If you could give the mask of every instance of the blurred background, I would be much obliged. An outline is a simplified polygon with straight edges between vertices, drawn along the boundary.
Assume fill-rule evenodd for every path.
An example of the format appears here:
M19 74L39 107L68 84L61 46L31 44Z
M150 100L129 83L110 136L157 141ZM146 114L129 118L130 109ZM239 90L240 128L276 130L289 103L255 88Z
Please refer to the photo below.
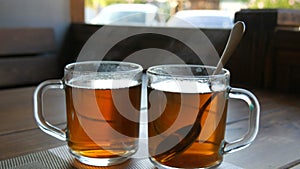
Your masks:
M0 79L0 88L9 88L30 85L35 85L46 79L61 77L64 65L75 61L82 47L91 35L102 26L108 24L125 25L124 30L130 29L134 26L147 26L143 29L163 29L167 27L194 27L202 29L206 35L211 41L219 54L223 51L230 31L235 21L240 20L246 22L247 30L242 41L227 66L235 76L232 77L232 81L239 85L280 90L290 92L300 91L299 47L300 43L300 0L63 0L23 0L0 0ZM152 47L164 39L147 40L148 47ZM135 50L145 48L144 44L134 44L127 44ZM121 56L129 47L125 46L116 50ZM179 28L180 32L187 30ZM105 44L110 42L106 39ZM174 31L177 29L168 29Z
M155 5L158 9L158 13L167 15L167 16L171 16L182 10L201 10L205 9L214 10L224 10L229 12L233 14L241 9L252 9L275 8L296 9L300 9L300 0L85 0L85 22L89 23L104 9L108 6L115 4L132 4L136 3L141 4L151 4ZM166 17L163 22L168 20L170 18Z

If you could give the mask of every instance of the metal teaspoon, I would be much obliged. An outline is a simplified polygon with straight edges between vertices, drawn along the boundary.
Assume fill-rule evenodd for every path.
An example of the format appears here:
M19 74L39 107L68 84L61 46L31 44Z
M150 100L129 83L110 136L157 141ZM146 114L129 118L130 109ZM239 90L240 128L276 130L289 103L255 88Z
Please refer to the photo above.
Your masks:
M153 157L157 160L164 162L169 160L173 158L174 156L182 153L183 152L193 144L199 135L201 131L201 126L200 121L203 113L206 108L216 95L214 94L209 98L207 100L199 111L195 121L192 126L186 126L178 130L173 134L169 136L163 141L159 144L156 150L160 150L161 149L167 145L170 144L170 141L174 142L174 141L178 142L176 145L167 151L156 155ZM218 74L223 67L229 59L239 43L245 31L245 26L244 22L240 21L239 21L234 24L234 26L230 33L227 43L219 61L216 69L213 73L213 75ZM155 151L158 152L160 151Z

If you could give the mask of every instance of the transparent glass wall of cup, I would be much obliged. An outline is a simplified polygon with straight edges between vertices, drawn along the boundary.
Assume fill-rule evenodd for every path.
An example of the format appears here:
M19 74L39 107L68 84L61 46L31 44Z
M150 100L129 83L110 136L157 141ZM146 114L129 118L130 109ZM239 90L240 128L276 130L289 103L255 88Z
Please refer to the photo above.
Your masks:
M230 87L229 82L229 78L230 74L228 70L222 69L220 73L213 75L215 67L195 65L161 65L151 67L147 70L148 88L148 136L150 160L159 168L208 168L215 167L221 164L223 159L224 154L245 148L255 139L258 131L260 107L257 98L251 93L244 89ZM225 141L225 134L226 122L228 99L240 99L246 102L249 107L250 117L249 130L241 139L231 142Z
M92 61L90 62L78 62L67 65L64 70L65 72L63 80L49 80L42 83L36 88L34 95L34 115L38 125L44 132L61 140L66 140L70 151L80 162L90 165L97 166L106 166L118 164L125 161L137 151L138 147L141 85L142 81L142 66L133 63L106 61ZM60 89L65 91L66 99L67 127L63 130L52 125L43 118L43 103L43 95L50 89Z

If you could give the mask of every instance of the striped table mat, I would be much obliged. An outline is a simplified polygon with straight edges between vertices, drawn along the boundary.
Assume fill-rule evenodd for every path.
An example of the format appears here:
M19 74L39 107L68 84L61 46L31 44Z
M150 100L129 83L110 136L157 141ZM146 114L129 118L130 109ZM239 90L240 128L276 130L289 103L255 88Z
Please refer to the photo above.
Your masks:
M1 161L0 162L0 169L155 169L154 165L147 159L149 158L132 159L120 165L107 167L95 167L82 164L75 160L69 152L67 146L61 146L47 150L29 154ZM221 166L218 167L218 169L243 169L235 165L229 163L223 162Z

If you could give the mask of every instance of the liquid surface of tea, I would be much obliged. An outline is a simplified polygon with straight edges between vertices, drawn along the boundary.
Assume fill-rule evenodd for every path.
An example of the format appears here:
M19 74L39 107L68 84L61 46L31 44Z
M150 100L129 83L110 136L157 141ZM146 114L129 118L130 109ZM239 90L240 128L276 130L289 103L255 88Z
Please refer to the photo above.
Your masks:
M198 168L214 166L221 163L222 159L221 148L222 150L225 131L227 105L227 101L225 95L225 91L220 91L210 92L208 87L205 87L204 92L194 93L188 88L184 88L184 93L165 91L155 88L148 87L148 119L149 153L153 162L168 166L179 168ZM177 145L183 138L187 136L189 130L195 122L198 113L202 116L199 122L201 127L199 135L190 145L183 145L186 147L178 147L178 151L168 154L170 149ZM206 107L203 112L199 112L204 103L211 98L210 103ZM202 89L199 87L198 91ZM182 132L184 128L186 131Z
M131 83L129 87L125 88L122 83L113 86L104 81L84 81L81 79L77 81L76 80L66 85L67 120L68 122L67 126L68 144L73 154L93 158L113 158L123 156L129 156L136 152L137 150L139 131L139 118L141 85ZM129 83L125 83L127 86Z

